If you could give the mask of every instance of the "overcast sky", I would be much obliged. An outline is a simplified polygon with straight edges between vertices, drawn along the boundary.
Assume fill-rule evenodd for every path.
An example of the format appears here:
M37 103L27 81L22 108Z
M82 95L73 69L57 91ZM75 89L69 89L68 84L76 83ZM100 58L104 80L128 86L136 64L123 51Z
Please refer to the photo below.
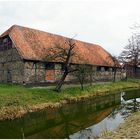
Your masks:
M123 48L127 43L128 38L130 37L132 32L130 28L136 23L140 23L140 0L67 0L33 1L29 1L31 0L25 1L15 1L11 0L7 1L0 1L0 33L4 32L7 29L14 24L25 26L42 30L53 33L58 34L69 37L73 37L76 33L76 39L100 45L112 54L117 56L121 52Z

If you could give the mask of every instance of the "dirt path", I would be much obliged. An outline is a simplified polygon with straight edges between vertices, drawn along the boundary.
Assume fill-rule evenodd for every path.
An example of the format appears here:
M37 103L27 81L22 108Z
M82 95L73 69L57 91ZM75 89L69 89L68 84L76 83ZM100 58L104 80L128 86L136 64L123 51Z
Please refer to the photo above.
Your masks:
M132 115L128 117L124 123L120 125L120 127L115 130L117 131L112 132L108 132L108 133L101 137L99 138L104 139L140 139L140 110L139 112L132 114L130 114Z
M65 83L62 87L62 89L65 89L69 87L81 87L81 85L79 83L75 84L67 84ZM51 89L55 88L55 85L50 85L48 86L32 86L32 88L46 88ZM103 82L96 82L92 83L92 85L101 84L111 83L109 82L111 81L107 81ZM84 86L88 86L91 84L88 83L87 85L85 82Z

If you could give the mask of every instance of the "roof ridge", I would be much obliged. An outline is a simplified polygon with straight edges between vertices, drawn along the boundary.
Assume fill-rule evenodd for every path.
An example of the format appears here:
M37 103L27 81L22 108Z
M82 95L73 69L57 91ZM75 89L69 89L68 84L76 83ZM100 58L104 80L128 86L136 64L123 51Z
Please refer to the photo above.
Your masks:
M16 25L12 25L11 27L0 35L0 37L3 37L11 32L15 26Z
M24 28L37 31L40 32L46 33L50 35L58 36L59 37L63 37L67 39L71 39L72 38L61 35L53 33L52 33L45 31L37 29L30 27L28 27L20 25L15 24L11 26L7 31L9 30L12 31L9 29L12 29L16 27L19 28ZM103 49L108 53L103 47L97 44L91 43L92 42L87 42L82 40L76 39L73 40L83 43L85 43L91 45L95 45L99 48L102 48ZM2 34L3 35L5 32ZM0 35L0 37L1 37L1 36Z
M60 37L63 37L67 39L71 39L71 38L63 35L59 35L59 34L45 31L38 29L34 29L36 28L29 27L18 25L14 24L16 25L13 25L9 28L14 27L19 27L17 28L21 27L19 28L24 28L37 31L46 33L52 35ZM100 45L92 43L93 42L88 42L78 39L73 39L76 41L88 44L93 45L95 45L100 48L101 47L102 48Z

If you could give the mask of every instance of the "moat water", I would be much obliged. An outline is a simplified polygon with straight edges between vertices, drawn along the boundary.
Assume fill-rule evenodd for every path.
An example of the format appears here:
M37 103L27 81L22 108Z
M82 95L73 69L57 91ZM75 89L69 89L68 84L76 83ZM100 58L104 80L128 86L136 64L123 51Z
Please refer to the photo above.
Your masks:
M43 110L38 112L30 113L21 118L13 120L7 121L0 121L0 138L37 138L47 138L45 139L54 138L68 138L77 139L92 138L96 138L102 133L109 130L113 131L116 128L132 113L138 111L140 108L140 89L136 89L138 90L133 90L107 95L102 96L98 96L95 98L82 102L69 104L61 108L57 109L51 109Z

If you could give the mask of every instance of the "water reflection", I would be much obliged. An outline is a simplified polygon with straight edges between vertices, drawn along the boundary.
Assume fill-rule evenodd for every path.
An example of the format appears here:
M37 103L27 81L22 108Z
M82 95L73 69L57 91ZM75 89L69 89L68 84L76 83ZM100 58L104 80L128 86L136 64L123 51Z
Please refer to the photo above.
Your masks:
M126 119L124 118L128 117L128 115L135 112L139 110L140 100L140 90L134 90L136 91L132 91L122 92L121 105L112 112L110 116L112 117L119 113L120 113L123 118Z
M99 135L105 131L109 131L114 130L117 126L118 128L119 124L123 122L126 118L130 114L139 110L140 108L140 90L136 90L132 91L129 91L120 93L120 101L121 101L120 105L118 105L114 107L109 115L103 119L97 124L91 126L87 128L90 129L90 134L86 134L83 136L83 131L81 131L77 132L72 135L71 134L71 138L98 138ZM88 136L84 136L86 135L88 135ZM84 132L86 133L86 131Z
M36 113L32 113L28 114L22 118L11 121L8 121L0 122L0 138L84 138L97 137L103 130L108 129L112 130L118 126L128 115L129 114L138 110L139 106L140 97L139 94L139 90L135 90L137 91L129 91L125 93L120 93L102 96L103 97L97 97L93 99L83 102L67 105L59 109L53 109L41 111Z

